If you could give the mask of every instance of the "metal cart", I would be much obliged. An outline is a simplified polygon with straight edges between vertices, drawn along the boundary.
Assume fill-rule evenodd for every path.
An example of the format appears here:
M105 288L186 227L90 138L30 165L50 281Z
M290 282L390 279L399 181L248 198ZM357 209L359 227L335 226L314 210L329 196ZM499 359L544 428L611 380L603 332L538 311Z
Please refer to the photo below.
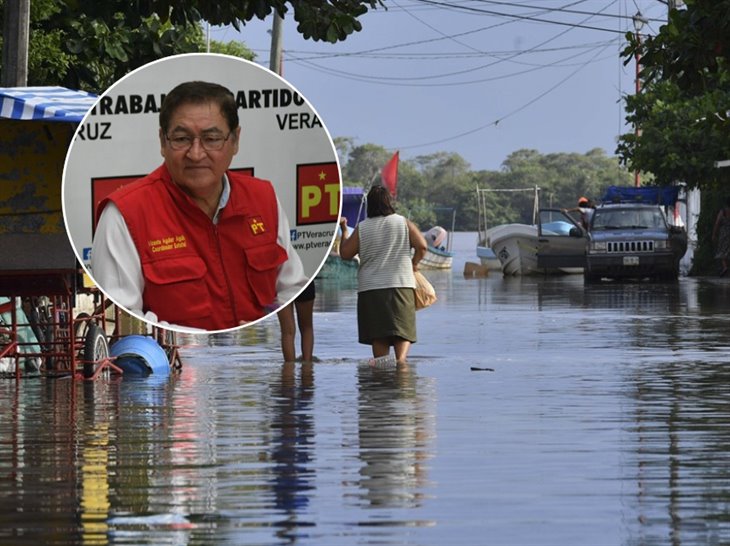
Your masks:
M66 151L77 126L97 98L91 95L62 88L0 88L0 372L18 378L28 374L77 377L91 380L108 373L120 374L123 370L110 355L110 346L124 336L124 324L130 320L90 282L80 266L65 232L61 203L61 180ZM165 352L171 369L180 369L181 363L175 333L154 327L146 334L157 342Z

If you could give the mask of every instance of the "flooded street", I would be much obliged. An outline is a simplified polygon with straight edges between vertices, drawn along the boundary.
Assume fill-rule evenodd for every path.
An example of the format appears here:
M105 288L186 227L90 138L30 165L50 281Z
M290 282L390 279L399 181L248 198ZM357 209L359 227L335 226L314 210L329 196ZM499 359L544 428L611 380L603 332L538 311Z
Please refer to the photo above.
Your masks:
M182 374L165 381L120 379L90 383L34 378L0 381L0 545L49 545L360 545L701 545L730 543L730 426L729 280L682 278L678 284L627 283L583 284L583 276L463 279L464 261L475 261L475 234L456 234L454 271L426 272L440 298L433 307L418 313L418 341L407 370L368 367L369 347L357 344L354 281L317 280L315 365L281 365L276 319L232 335L186 337Z

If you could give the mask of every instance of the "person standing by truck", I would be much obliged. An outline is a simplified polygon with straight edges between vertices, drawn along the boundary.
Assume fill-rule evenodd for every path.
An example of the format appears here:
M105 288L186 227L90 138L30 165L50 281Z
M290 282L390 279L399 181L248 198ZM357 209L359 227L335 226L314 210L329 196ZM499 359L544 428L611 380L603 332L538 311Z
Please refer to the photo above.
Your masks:
M720 260L721 264L720 269L720 276L725 276L728 271L728 261L730 258L730 197L728 197L723 208L718 212L714 226L712 236L713 242L717 244L715 257Z

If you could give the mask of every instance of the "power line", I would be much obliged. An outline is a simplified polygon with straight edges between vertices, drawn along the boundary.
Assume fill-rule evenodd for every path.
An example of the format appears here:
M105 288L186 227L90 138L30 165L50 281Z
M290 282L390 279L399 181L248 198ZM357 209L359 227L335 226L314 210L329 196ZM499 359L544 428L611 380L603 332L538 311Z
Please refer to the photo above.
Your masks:
M410 41L356 51L334 52L329 51L323 52L287 49L288 54L298 54L300 59L304 59L301 55L309 55L313 58L361 57L374 56L380 52L415 46L421 46L447 40L453 41L474 50L457 39L493 29L517 21L504 21L483 27L453 34L445 34L431 27L434 31L440 33L441 37ZM565 26L606 31L623 35L627 31L589 26L579 23L571 23L548 20L539 20L533 17L532 20L553 24L557 24ZM453 3L433 2L429 0L412 0L416 2L427 2L435 5L417 6L422 8L441 9L445 8L449 11L464 9L475 9ZM628 15L617 15L603 12L606 8L600 12L575 12L595 16L613 17L623 20L632 20ZM530 18L527 16L520 16L500 13L503 17ZM414 8L411 7L407 9L396 5L398 11L408 12ZM560 10L565 8L538 8L543 11ZM516 6L523 6L519 3L512 3L502 2L500 3ZM263 50L256 49L252 51L268 53L269 49ZM586 0L582 0L568 5L573 5L581 3ZM649 19L649 21L662 21L659 19Z
M335 53L328 55L331 57L336 57L358 55L372 53L382 51L413 46L419 46L442 41L448 39L461 37L482 32L496 28L511 23L509 22L502 22L484 27L437 38L425 39L406 42L402 43L363 50L355 52L349 52Z
M459 11L460 10L487 15L538 22L591 30L614 33L624 33L614 29L601 27L591 26L578 23L574 23L545 19L529 15L513 14L472 7L450 4L434 0L413 0L415 1ZM592 16L597 15L596 13L588 12Z
M306 54L320 58L350 57L357 56L367 56L375 53L414 46L421 46L438 42L448 40L464 45L459 39L465 36L476 34L509 24L516 21L502 21L488 26L453 34L445 34L427 25L441 35L436 38L430 38L394 44L364 50L345 52L321 52L293 50L288 50L288 53ZM578 23L556 22L549 19L543 22L579 28L596 29L624 35L626 30L606 29L588 26ZM590 16L590 18L594 16L615 17L622 20L631 21L631 17L624 15L617 15L604 12L606 8L598 12L579 12ZM439 2L434 2L435 6L423 6L435 9L449 8L446 11L458 10L460 6L454 3L446 4ZM543 11L558 10L563 8L539 8ZM400 11L408 12L409 10L397 5ZM508 14L500 14L506 17L515 17ZM413 0L415 2L428 1L430 0ZM661 21L658 19L647 19L651 21ZM519 6L521 4L511 3L511 5ZM472 49L471 46L464 46ZM575 2L575 4L583 2Z
M377 81L380 83L385 83L389 81L396 81L401 82L412 81L410 82L429 80L428 87L435 87L456 86L493 81L494 77L468 81L436 83L430 80L437 78L442 78L470 73L492 67L500 63L511 60L521 55L528 53L553 41L573 30L576 26L574 25L547 39L526 50L521 50L511 56L493 61L484 65L437 75L410 77L401 76L389 77L384 76L376 78L372 77L366 78L358 74L340 71L336 72L332 71L330 73L338 74L351 79L359 81ZM610 7L617 2L613 0L607 4L598 12L592 12L586 17L582 19L581 23L585 22L596 16L601 15ZM308 65L313 66L323 71L329 70L314 63L309 62ZM399 85L408 86L421 85L412 83L402 83Z
M476 52L480 51L479 50L451 36L445 34L435 27L425 21L421 18L415 15L408 10L404 8L402 8L409 16L415 19L420 23L430 29L439 34L444 38L448 39L461 46ZM397 2L394 1L395 5L398 6Z
M288 49L287 53L299 60L322 60L337 57L350 57L376 59L409 60L423 60L427 61L449 59L510 56L528 50L508 50L456 52L443 51L439 52L406 52L402 53L390 52L378 52L368 53L360 52L340 53L336 54L303 50ZM545 48L530 48L529 53L552 53L569 50L590 49L604 45L609 42L602 41L600 42L588 42L569 45ZM269 49L256 49L255 52L268 53ZM618 38L611 38L612 43Z
M448 87L469 85L496 81L522 75L543 69L570 66L575 66L575 64L561 64L570 60L599 49L603 51L609 46L618 42L618 37L585 51L545 64L535 65L528 69L510 73L473 80L465 80L454 82L435 82L430 80L473 72L495 65L502 60L496 61L487 65L438 75L406 77L396 76L391 77L383 76L365 76L361 74L328 68L308 60L293 58L289 58L289 62L297 63L330 75L361 82L403 87ZM416 83L427 79L429 83Z
M618 47L627 31L631 18L625 9L617 15L606 12L616 1L610 3L600 11L578 9L586 2L565 3L558 7L537 7L538 0L519 2L492 1L446 2L435 0L414 0L413 5L403 0L395 4L402 17L407 16L425 26L439 36L353 51L336 51L356 41L350 40L326 51L287 50L288 61L314 71L360 82L400 87L416 87L460 86L511 78L539 70L563 67L575 67L568 75L563 70L560 80L520 105L487 123L460 133L429 142L398 147L402 149L415 149L460 139L498 125L529 108L576 76L587 66L603 58L607 49L611 48L610 57L617 57L614 47ZM392 59L396 61L417 62L424 60L493 58L495 62L486 62L478 66L427 76L404 77L408 66L398 66L400 73L393 77L362 74L363 70L353 71L350 64L346 67L349 71L329 67L319 62L340 57L350 60L373 59ZM535 23L541 25L558 25L564 28L554 36L530 48L483 51L484 46L475 45L487 41L480 33L520 22ZM486 78L455 82L433 81L475 73L506 61L533 67ZM554 47L549 44L575 29L612 33L610 40ZM475 29L451 33L440 30L449 17L460 17L452 12L468 15L468 25L482 15L492 18L491 24ZM448 47L438 48L424 47L447 42L455 43L462 51L444 51ZM420 16L427 10L435 10L435 18L427 22ZM535 64L540 60L535 55L546 55L552 62ZM507 7L521 9L521 13L508 13ZM523 39L519 30L514 40ZM397 31L386 36L395 36L403 34ZM547 56L562 51L564 55ZM474 40L463 40L469 36L475 36ZM414 27L406 21L405 25L410 28ZM442 51L429 52L429 48ZM537 33L529 32L530 38ZM581 58L588 59L578 64Z
M600 53L606 48L603 48L594 56L564 78L526 103L495 120L470 130L445 138L434 141L412 145L398 146L397 149L404 150L418 148L440 144L458 139L478 132L490 127L496 127L503 121L526 109L533 104L543 98L556 89L561 86L574 76L581 70L595 61Z
M472 0L478 3L532 9L544 12L556 12L569 14L590 15L598 15L594 12L578 10L574 10L563 7L548 8L544 7L532 6L526 4L493 0ZM627 20L631 20L632 17L618 14L602 13L603 17ZM663 20L657 19L651 19L655 22L664 22ZM584 2L574 2L572 5L583 3Z

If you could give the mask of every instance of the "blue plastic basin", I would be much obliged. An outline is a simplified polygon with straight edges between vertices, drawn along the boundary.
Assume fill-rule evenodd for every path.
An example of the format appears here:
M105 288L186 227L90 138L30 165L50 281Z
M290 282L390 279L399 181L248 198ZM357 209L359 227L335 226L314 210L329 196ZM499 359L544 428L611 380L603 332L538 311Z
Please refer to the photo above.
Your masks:
M135 335L130 335L122 338L113 344L110 350L111 356L117 357L114 363L123 370L124 374L137 375L169 375L169 363L166 353L155 340L147 336Z

